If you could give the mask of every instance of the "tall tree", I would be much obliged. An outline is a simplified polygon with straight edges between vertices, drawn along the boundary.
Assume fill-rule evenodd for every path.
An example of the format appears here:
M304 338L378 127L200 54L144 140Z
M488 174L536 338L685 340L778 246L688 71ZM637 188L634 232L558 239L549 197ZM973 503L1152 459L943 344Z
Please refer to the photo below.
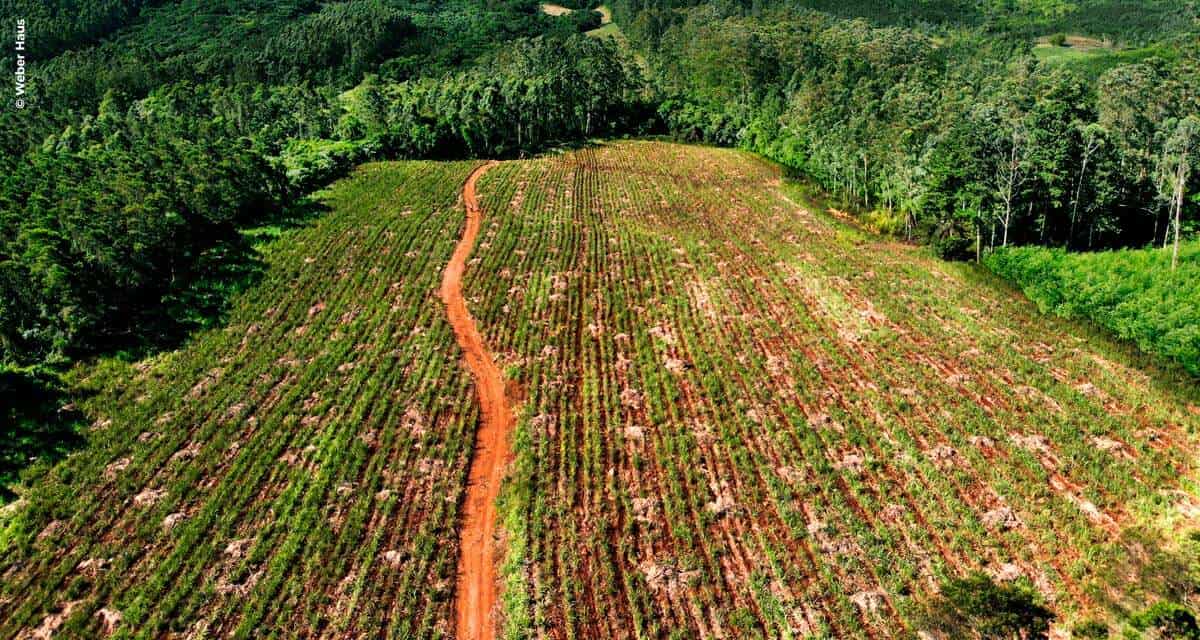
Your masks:
M1200 144L1200 118L1190 115L1168 124L1167 129L1169 133L1159 165L1160 192L1162 198L1167 201L1168 211L1173 230L1172 271L1177 268L1184 205L1187 185L1196 161L1197 148ZM1164 236L1164 248L1166 245L1166 236Z

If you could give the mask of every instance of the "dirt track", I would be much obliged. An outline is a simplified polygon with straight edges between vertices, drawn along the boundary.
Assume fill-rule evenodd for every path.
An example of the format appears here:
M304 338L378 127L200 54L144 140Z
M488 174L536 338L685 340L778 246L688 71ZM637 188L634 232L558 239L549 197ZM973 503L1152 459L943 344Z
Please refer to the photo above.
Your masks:
M462 293L462 277L481 225L481 214L475 189L477 179L497 163L491 162L475 168L462 189L466 213L466 227L443 276L441 296L447 307L449 319L476 383L476 389L481 407L482 425L477 432L460 535L460 553L456 602L457 640L491 640L495 635L493 612L497 601L495 559L495 503L509 454L508 436L513 422L502 375L467 309Z

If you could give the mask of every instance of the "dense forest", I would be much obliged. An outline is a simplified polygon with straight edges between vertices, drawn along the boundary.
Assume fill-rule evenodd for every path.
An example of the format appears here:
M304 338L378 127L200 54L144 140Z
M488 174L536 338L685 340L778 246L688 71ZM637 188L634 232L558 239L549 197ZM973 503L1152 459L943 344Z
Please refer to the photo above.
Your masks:
M945 258L978 259L997 246L1034 244L1074 250L1171 245L1195 228L1198 210L1193 169L1200 159L1200 53L1196 2L1107 0L925 0L921 2L619 0L609 5L626 37L614 39L581 36L599 23L593 1L567 2L574 13L551 17L531 0L345 0L139 0L0 0L0 14L25 17L28 27L26 108L0 111L0 248L0 394L31 384L50 393L55 372L79 358L101 353L139 353L171 344L220 316L227 293L255 271L244 228L297 217L309 208L304 195L363 160L385 158L515 157L594 137L650 134L754 150L803 175L878 230L931 244ZM48 403L45 394L0 416L6 461L38 448L28 427ZM1092 37L1083 53L1065 35ZM6 82L0 100L14 105L14 88Z
M1109 15L1108 30L1118 30L1129 8L1119 3L1096 3L1059 16L1030 6L1027 12L990 10L984 15L1007 17L982 23L955 3L879 3L841 3L840 14L857 12L872 19L843 20L824 14L754 4L730 7L617 2L617 14L630 37L648 52L656 86L663 92L659 113L675 137L750 148L797 170L860 211L871 212L877 227L934 243L946 257L973 257L993 246L1028 243L1083 249L1170 242L1195 221L1194 206L1187 184L1188 168L1196 164L1198 87L1197 47L1185 27L1195 24L1195 7L1186 3L1148 3L1127 38L1161 37L1156 55L1128 65L1115 55L1106 69L1040 62L1025 35L1043 29L1086 29L1097 16ZM880 23L909 23L933 17L925 26L884 26Z
M1171 267L1173 255L1157 249L1069 253L1063 250L1032 246L1003 248L986 257L987 266L996 273L1015 282L1043 311L1064 317L1090 321L1120 337L1136 344L1143 351L1177 363L1200 379L1200 290L1195 286L1200 280L1200 243L1193 241L1182 246L1176 268Z

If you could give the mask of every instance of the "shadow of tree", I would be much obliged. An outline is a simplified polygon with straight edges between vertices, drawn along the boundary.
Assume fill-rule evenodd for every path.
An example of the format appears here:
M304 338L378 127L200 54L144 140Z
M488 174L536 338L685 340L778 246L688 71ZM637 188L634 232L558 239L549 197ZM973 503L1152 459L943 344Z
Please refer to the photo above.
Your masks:
M276 237L284 231L306 225L311 220L328 210L327 206L310 198L303 198L292 205L257 219L254 227L247 229L228 228L191 266L188 271L178 274L172 287L163 293L158 304L141 309L128 325L131 330L111 340L104 347L89 355L117 357L127 361L137 360L159 352L178 348L196 332L221 326L227 322L231 302L235 296L253 286L261 280L267 267L257 247L264 241Z
M38 460L57 460L84 442L79 430L85 417L70 404L63 404L66 393L59 378L53 371L36 368L26 370L0 369L0 502L6 502L15 496L8 487L25 467Z
M142 308L128 320L125 331L109 336L99 348L80 357L113 357L130 362L183 345L195 332L222 326L227 322L233 299L262 280L267 267L258 246L289 229L302 227L329 209L326 205L305 197L293 205L260 218L252 229L228 228L210 249L206 250L187 272L179 274L172 287L162 294L159 304ZM77 389L69 389L53 367L12 368L0 364L0 505L16 497L11 488L23 470L36 462L52 463L86 442L81 431L87 417L73 407L81 398Z

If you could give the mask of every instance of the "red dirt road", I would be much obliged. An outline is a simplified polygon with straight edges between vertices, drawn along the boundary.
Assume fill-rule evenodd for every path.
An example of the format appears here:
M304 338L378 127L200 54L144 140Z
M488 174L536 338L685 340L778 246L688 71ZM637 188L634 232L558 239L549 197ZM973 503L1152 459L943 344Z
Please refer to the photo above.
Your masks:
M447 307L449 319L475 380L477 393L481 407L482 425L477 432L460 534L460 554L456 594L457 640L492 640L495 636L494 611L497 600L495 549L495 505L506 464L510 456L508 438L513 423L502 374L486 347L473 319L466 307L462 292L462 277L481 226L481 213L476 194L476 180L497 163L491 162L474 169L462 189L466 213L466 227L443 276L441 296Z

